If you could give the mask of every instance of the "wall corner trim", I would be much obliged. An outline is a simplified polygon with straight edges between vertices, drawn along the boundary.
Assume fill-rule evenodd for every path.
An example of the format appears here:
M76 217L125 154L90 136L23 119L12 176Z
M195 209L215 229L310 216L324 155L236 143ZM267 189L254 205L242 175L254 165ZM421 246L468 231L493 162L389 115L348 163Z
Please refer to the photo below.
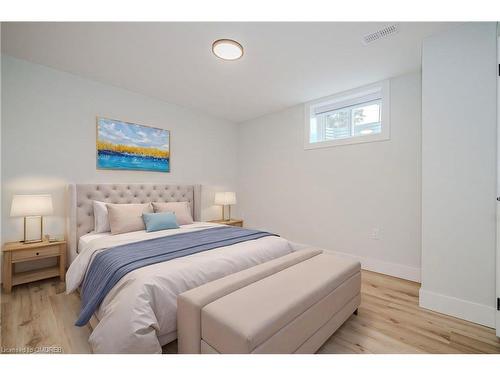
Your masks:
M472 322L486 326L491 328L495 328L495 309L489 306L437 293L426 290L422 286L419 293L419 306L426 309L449 315Z

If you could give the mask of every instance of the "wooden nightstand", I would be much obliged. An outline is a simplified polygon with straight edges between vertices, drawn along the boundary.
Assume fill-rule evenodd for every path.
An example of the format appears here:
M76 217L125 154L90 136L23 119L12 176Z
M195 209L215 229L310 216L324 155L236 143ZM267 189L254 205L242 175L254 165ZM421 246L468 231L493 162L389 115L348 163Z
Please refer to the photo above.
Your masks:
M65 278L66 254L66 241L48 242L47 240L36 243L25 244L21 242L14 242L6 243L3 248L3 269L2 273L3 279L3 287L6 294L11 292L12 286L27 283L38 280L59 276L63 282ZM14 264L39 259L51 258L52 257L58 257L58 265L35 270L17 273L13 272Z
M215 220L209 221L215 223L216 223L233 226L242 227L244 223L243 220L239 219L233 219L229 220Z

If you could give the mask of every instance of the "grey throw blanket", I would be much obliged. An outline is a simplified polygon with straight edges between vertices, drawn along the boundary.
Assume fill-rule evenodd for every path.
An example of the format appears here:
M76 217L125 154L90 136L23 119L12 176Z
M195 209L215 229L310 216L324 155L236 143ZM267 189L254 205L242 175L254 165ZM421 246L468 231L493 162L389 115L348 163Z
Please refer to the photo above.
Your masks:
M82 306L79 317L75 324L80 327L86 324L107 294L120 279L133 270L153 264L225 246L269 236L275 236L275 234L261 231L234 227L216 227L193 232L184 233L146 240L113 247L97 254L92 262L84 280L81 291Z

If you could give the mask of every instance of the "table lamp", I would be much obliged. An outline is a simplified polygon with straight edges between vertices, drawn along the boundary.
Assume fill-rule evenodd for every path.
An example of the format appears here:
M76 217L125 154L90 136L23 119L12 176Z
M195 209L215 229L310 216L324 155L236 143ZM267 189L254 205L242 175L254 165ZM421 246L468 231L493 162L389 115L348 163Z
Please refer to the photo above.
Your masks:
M231 220L231 205L237 204L236 203L236 196L235 192L217 192L215 195L215 204L217 205L221 205L222 207L222 220L224 220L224 208L227 204L229 207L229 216L228 220Z
M24 217L24 238L22 242L26 243L41 242L43 241L43 216L52 214L53 210L52 199L51 195L46 194L42 195L14 195L12 202L10 216L13 217ZM27 232L27 218L40 217L40 238L32 239L28 239Z

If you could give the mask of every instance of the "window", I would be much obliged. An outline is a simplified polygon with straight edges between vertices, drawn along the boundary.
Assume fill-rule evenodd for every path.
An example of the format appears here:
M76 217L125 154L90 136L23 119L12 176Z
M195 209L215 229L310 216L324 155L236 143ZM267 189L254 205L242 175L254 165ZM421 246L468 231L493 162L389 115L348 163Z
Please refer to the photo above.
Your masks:
M353 90L314 101L306 104L305 145L306 149L356 143L385 140L389 139L389 82L385 81L381 83Z

